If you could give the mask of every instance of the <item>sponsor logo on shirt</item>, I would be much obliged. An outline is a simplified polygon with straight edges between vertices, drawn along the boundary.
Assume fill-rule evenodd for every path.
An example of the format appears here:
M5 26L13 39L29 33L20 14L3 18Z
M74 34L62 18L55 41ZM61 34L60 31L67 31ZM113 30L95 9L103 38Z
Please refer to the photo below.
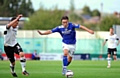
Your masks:
M63 33L61 34L70 34L71 30L64 29L66 30L61 32Z

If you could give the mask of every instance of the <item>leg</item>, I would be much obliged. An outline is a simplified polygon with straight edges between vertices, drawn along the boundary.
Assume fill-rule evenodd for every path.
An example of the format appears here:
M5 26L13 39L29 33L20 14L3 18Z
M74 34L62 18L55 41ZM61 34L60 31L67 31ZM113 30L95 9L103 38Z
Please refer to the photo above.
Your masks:
M62 73L64 76L67 70L67 64L68 62L67 57L68 53L68 49L64 49L63 52L64 52L63 59L63 69Z
M73 55L74 55L75 47L75 45L71 45L70 48L69 53L68 51L68 55L67 58L68 56L68 61L67 66L71 63Z
M111 64L111 55L112 49L108 48L108 56L107 61L108 59L108 64L107 68L110 68Z
M37 56L37 60L40 60L39 56L38 58Z
M117 60L117 56L115 55L113 55L114 61Z
M3 57L0 59L4 60Z
M11 61L10 65L10 69L13 76L13 77L17 77L17 75L14 69L15 69L15 59L10 59L10 63Z
M63 61L63 66L67 66L67 65L68 59L67 61L68 50L66 49L64 49Z
M115 49L117 48L113 49L113 55L114 61L117 60L117 49Z
M67 66L71 63L72 59L72 58L69 54L68 57L68 61Z
M15 60L14 62L10 62L10 64L11 72L15 72L14 68L15 66Z
M63 59L63 74L64 76L67 70L67 66L71 63L73 54L74 54L75 49L75 45L71 45L63 44L63 50L64 54ZM64 70L65 68L65 72Z
M15 69L15 64L14 53L13 48L8 46L6 46L8 47L4 46L4 49L7 56L10 62L10 69L13 76L13 77L17 77L17 74L15 72L14 67Z
M106 67L110 68L111 64L111 57L110 59L111 55L109 53L108 55L108 59L107 57L108 62L108 66Z
M108 56L107 61L108 59L108 64L107 68L110 68L111 64L111 49L108 48Z
M0 54L0 59L3 60L2 54L1 56Z
M28 75L30 74L26 71L25 66L26 68L26 61L25 56L21 47L18 43L14 46L14 52L20 56L20 65L21 63L22 71L23 75Z
M21 66L22 67L22 71L24 75L28 75L30 74L26 71L25 66L26 68L26 60L23 52L21 52L19 53Z

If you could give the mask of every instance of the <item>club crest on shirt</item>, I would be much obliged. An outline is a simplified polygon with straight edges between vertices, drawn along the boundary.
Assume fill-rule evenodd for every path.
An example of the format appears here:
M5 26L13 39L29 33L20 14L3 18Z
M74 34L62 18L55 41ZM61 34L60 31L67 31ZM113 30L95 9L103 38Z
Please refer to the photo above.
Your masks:
M63 33L61 34L70 34L71 30L64 29L66 30L61 32Z

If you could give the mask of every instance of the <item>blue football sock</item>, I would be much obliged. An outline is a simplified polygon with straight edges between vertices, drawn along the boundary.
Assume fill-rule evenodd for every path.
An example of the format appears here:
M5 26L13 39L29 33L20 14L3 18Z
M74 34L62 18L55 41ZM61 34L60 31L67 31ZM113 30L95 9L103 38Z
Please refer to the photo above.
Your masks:
M67 66L68 61L67 60L67 56L63 56L63 66Z

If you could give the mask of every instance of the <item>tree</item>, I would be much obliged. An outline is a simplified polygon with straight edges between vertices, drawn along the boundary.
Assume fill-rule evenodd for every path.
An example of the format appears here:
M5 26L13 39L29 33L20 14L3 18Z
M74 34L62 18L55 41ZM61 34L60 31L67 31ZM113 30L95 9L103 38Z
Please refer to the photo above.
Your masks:
M29 17L30 21L26 21L24 25L23 29L28 30L39 30L37 29L45 30L53 28L61 24L61 21L60 20L63 15L64 15L65 11L63 10L59 10L56 8L52 10L46 10L42 8L44 7L41 8L37 11L31 16Z
M27 11L26 12L26 16L30 15L30 14L34 13L34 11L31 0L28 0L28 3L25 4L27 4L26 7Z
M82 24L83 23L83 19L81 17L74 13L70 13L69 16L71 22L77 23L81 23Z
M28 15L33 13L34 12L34 8L33 10L31 0L0 0L0 4L1 8L0 6L1 13L0 11L0 16L5 17L10 17L8 16L12 17L10 16L15 16L21 13L22 14L24 15L22 16L28 16Z
M70 0L70 10L73 11L75 10L74 4L74 0Z
M75 22L79 22L77 21L81 22L82 20L83 19L74 12L75 9L74 4L74 0L70 0L70 11L69 15L70 21Z
M24 16L28 16L34 12L34 10L32 6L32 4L30 0L28 0L28 2L25 1L27 0L22 0L19 10L19 13L23 14Z
M6 16L10 13L7 11L11 8L9 8L10 3L9 5L10 1L11 0L0 0L0 16Z
M99 25L101 31L108 31L110 27L112 27L114 25L120 25L120 19L114 16L110 15L111 16L107 16L103 17L101 23Z
M100 16L100 12L96 9L92 11L92 16Z
M86 6L82 9L83 11L83 13L81 14L85 15L88 14L86 15L91 15L91 11L89 7L87 6Z

